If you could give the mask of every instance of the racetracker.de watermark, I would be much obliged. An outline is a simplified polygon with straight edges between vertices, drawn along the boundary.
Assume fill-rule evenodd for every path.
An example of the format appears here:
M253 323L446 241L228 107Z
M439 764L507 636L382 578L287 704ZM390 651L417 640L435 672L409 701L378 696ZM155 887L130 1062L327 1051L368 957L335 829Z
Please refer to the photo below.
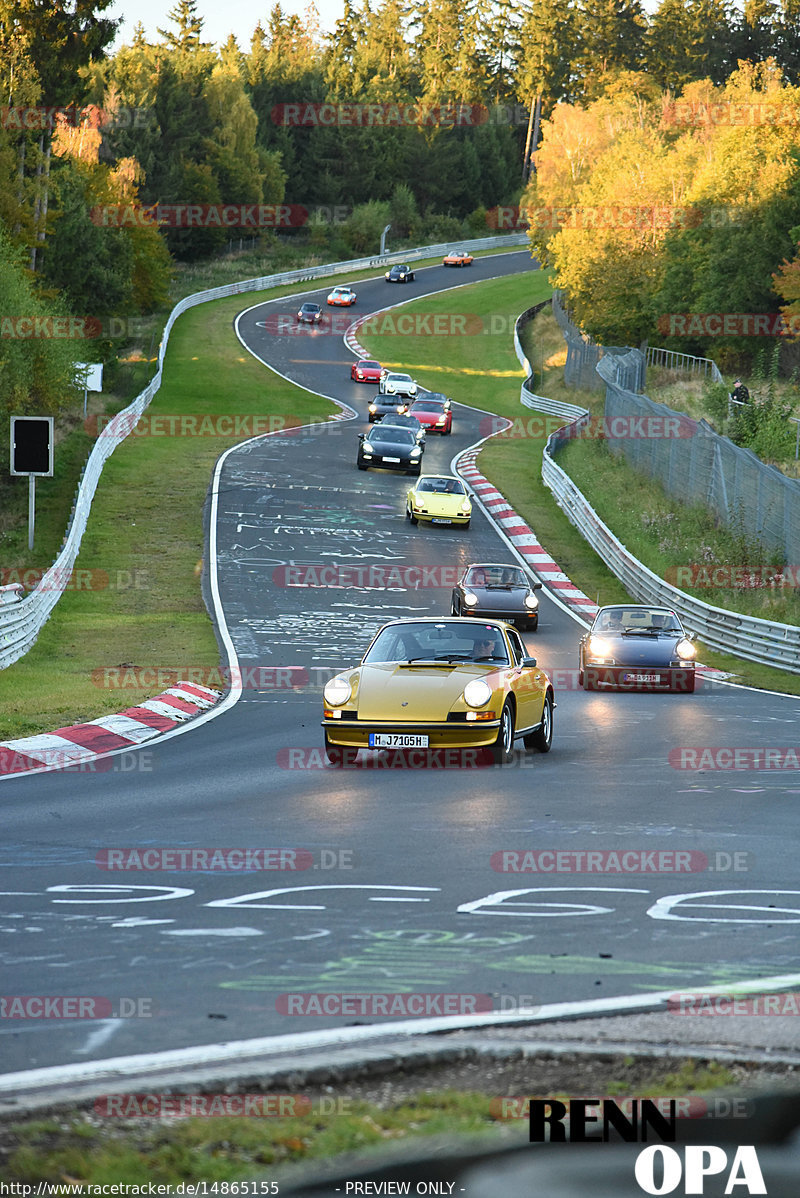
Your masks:
M91 752L74 746L62 749L53 747L37 748L35 758L22 751L5 745L0 745L0 775L19 773L41 768L58 769L64 772L85 775L113 773L151 773L155 770L152 750L139 750L112 754L102 757L90 756L84 760L80 760L79 754Z
M295 417L282 414L265 415L228 413L220 414L160 414L145 412L138 416L119 414L115 416L93 415L84 419L84 430L94 438L102 433L122 439L129 437L211 437L243 439L302 428ZM337 427L340 422L336 421L332 424Z
M639 231L710 227L728 227L743 224L746 210L743 206L724 205L632 204L628 205L593 205L499 206L487 211L486 222L490 228L501 230L524 229L557 231L562 229L581 230L620 230Z
M496 416L482 417L479 427L481 437L492 436L501 440L530 439L540 440L548 437L561 428L561 440L618 440L622 439L639 440L689 438L696 434L697 424L684 415L624 417L620 416L577 422L565 427L564 418L544 414L525 418L517 417L512 421Z
M132 204L114 204L94 205L89 212L90 219L96 226L117 228L154 226L165 228L225 229L242 228L248 229L297 228L305 226L309 219L309 209L299 204L266 205L262 204L201 204L185 202L144 206Z
M717 101L713 102L677 100L664 105L662 116L664 124L682 127L717 126L755 127L762 126L800 126L800 104L787 102L763 100L757 101Z
M712 747L708 746L694 747L680 746L670 750L668 760L671 767L677 770L800 770L800 750L797 746L781 747L746 747L742 746L726 747Z
M670 1013L678 1015L713 1016L800 1016L800 992L746 994L694 992L672 994L667 1001L667 1009Z
M298 849L250 847L167 847L149 846L145 848L139 847L107 848L98 851L95 858L96 867L106 871L158 872L162 871L213 872L258 872L351 869L355 868L355 850L342 848Z
M786 336L797 337L800 333L800 316L785 317L778 313L673 313L661 315L657 321L657 327L662 334L672 337L755 337L759 336L774 337Z
M207 667L189 665L181 667L138 667L134 666L96 667L91 674L92 683L100 689L147 689L172 687L182 682L220 690L235 685L243 690L278 691L308 689L313 686L323 686L333 674L324 668L310 669L295 666Z
M280 994L275 1001L275 1008L278 1014L290 1016L351 1016L411 1018L478 1014L492 1012L494 1008L493 997L487 994L441 993L416 993L332 992L320 993L305 992Z
M149 572L143 569L107 571L99 569L62 568L56 567L44 568L24 568L2 567L0 571L0 586L19 584L27 590L37 589L41 592L54 591L61 593L65 591L91 592L108 590L125 591L150 589Z
M2 995L0 999L0 1019L51 1019L60 1020L71 1019L150 1018L155 1015L154 1000L148 997L133 997L125 996L115 999L102 996L50 995Z
M511 850L505 849L491 853L490 865L493 870L506 873L607 874L678 874L708 872L746 872L756 863L753 854L743 850L731 852L724 850L664 850L624 849L610 850L542 849L538 850L526 849Z
M638 1116L640 1104L644 1101L652 1102L664 1117L669 1118L674 1111L676 1119L722 1118L748 1118L752 1113L754 1104L749 1100L741 1098L719 1097L706 1098L696 1094L681 1096L640 1095L624 1097L616 1095L612 1098L631 1122ZM497 1120L529 1119L531 1101L551 1101L548 1096L509 1095L493 1097L490 1101L490 1116ZM583 1100L598 1105L605 1100L597 1097Z
M85 127L101 130L111 128L144 128L149 126L154 109L147 107L133 107L121 105L112 109L104 109L91 105L81 108L73 105L61 106L32 105L28 106L0 106L0 128L12 130L54 130L60 126Z
M315 1107L309 1096L298 1094L255 1093L249 1094L221 1093L182 1094L170 1093L123 1093L99 1096L94 1102L94 1114L107 1118L211 1118L215 1117L290 1118L310 1114ZM318 1102L316 1107L320 1112L331 1113ZM336 1104L336 1099L327 1099L328 1105ZM339 1110L338 1106L333 1105L333 1111Z
M679 588L687 587L740 590L768 588L772 589L795 588L800 585L800 566L786 565L780 567L766 566L760 564L733 566L694 563L669 567L664 572L665 581Z

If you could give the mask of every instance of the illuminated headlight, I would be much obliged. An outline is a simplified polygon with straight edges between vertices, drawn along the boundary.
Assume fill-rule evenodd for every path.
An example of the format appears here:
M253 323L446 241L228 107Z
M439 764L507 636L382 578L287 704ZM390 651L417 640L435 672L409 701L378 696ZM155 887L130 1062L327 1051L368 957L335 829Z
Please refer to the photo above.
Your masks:
M471 607L477 605L478 601L478 597L474 593L470 592L465 592L464 596L464 600L467 605Z
M696 648L690 641L683 639L677 643L676 650L677 656L683 660L690 660L696 656Z
M373 448L370 443L366 442L362 442L362 452L363 456L372 456L373 452Z
M387 281L390 277L390 272L386 272L385 275L385 279L387 279Z
M396 407L396 411L399 415L403 413L407 405L404 403L399 403Z
M415 447L411 452L410 456L415 458L421 456L422 451L419 447Z
M477 708L485 706L491 699L492 695L492 691L488 684L482 679L477 678L470 681L464 689L463 696L466 703L473 708Z
M369 411L373 413L377 412L377 404L373 403L369 405Z
M469 513L471 510L471 503L469 499L467 499L462 502L461 507L461 512L465 514Z
M611 655L611 647L609 643L601 637L594 636L589 639L588 649L591 656L603 658Z
M531 594L525 597L525 605L530 609L534 610L538 608L538 600L535 595Z
M341 706L349 701L352 695L352 689L349 682L345 678L338 676L327 682L324 688L323 694L325 702L332 706Z
M442 425L446 423L446 417L444 416L439 417L436 422L438 427L438 425Z

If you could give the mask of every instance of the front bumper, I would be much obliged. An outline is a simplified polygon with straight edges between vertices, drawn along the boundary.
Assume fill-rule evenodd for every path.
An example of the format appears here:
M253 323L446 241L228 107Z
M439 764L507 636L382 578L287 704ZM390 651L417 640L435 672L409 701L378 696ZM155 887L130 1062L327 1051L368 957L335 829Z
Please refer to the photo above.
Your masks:
M326 731L330 744L339 747L369 749L369 733L423 734L428 736L428 747L432 749L441 748L479 748L491 746L496 741L500 724L500 719L467 724L459 722L435 723L406 723L395 721L346 721L326 718L321 721L321 725Z
M418 521L445 525L463 525L469 522L471 518L471 514L448 515L424 514L419 513L412 508L412 513Z
M584 669L585 675L593 686L600 688L609 687L626 690L661 691L675 691L688 690L695 680L695 663L692 662L680 667L640 665L599 665L585 664Z
M420 467L420 459L402 459L398 462L391 462L379 456L374 456L370 458L359 455L358 464L366 466L368 468L377 468L404 472L413 471L418 474Z

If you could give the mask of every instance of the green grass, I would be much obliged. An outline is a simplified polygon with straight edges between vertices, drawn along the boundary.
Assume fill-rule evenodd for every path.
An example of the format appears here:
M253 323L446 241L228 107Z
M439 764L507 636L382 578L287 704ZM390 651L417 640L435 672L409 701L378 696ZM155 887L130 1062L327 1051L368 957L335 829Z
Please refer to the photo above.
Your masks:
M231 1181L263 1176L266 1171L318 1160L330 1161L343 1153L376 1152L434 1135L463 1136L464 1143L497 1142L499 1123L524 1135L525 1117L511 1120L501 1114L497 1099L479 1091L427 1090L382 1104L338 1094L309 1099L309 1113L287 1116L192 1118L107 1118L95 1112L4 1126L0 1135L6 1156L5 1177L10 1181L31 1184L48 1181L112 1184L123 1180L129 1184ZM730 1089L738 1079L728 1068L712 1062L699 1065L690 1059L676 1071L631 1060L603 1063L599 1070L607 1075L596 1084L600 1093L619 1097L707 1095ZM633 1075L645 1073L648 1080L633 1085L621 1079L633 1066ZM551 1097L568 1097L576 1091L557 1088ZM499 1093L503 1083L494 1078Z

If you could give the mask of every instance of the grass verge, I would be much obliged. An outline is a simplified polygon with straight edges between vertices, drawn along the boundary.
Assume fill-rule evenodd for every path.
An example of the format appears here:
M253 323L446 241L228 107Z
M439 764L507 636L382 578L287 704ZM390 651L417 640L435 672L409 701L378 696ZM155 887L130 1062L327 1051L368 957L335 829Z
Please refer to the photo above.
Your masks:
M283 1170L278 1176L287 1184L292 1178L286 1167L324 1160L328 1168L333 1158L345 1153L385 1152L388 1147L416 1142L424 1154L424 1138L436 1135L459 1136L471 1144L480 1136L487 1147L503 1142L500 1128L525 1136L525 1098L509 1104L502 1096L535 1094L557 1098L587 1092L624 1097L659 1095L659 1099L705 1097L708 1104L744 1083L748 1090L785 1083L778 1069L769 1077L738 1066L733 1070L713 1062L660 1062L630 1058L593 1060L582 1055L570 1064L545 1058L514 1067L484 1070L479 1089L466 1086L442 1089L430 1083L442 1070L400 1076L390 1087L367 1081L302 1095L272 1095L272 1110L292 1111L302 1106L303 1115L196 1118L110 1118L96 1111L1 1125L0 1144L7 1179L31 1185L43 1181L100 1184L124 1181L130 1184L196 1182L199 1177L211 1183L266 1176L265 1168ZM447 1071L455 1083L466 1073L464 1067ZM218 1095L220 1110L231 1094ZM132 1094L132 1112L140 1110Z

